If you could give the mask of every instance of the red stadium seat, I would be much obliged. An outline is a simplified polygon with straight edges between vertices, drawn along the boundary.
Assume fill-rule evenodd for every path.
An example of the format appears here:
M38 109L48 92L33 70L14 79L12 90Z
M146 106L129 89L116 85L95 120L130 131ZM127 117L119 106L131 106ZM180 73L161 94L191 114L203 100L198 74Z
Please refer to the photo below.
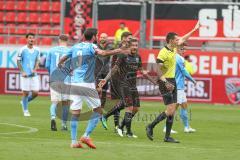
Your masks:
M16 10L23 11L27 10L27 2L25 1L21 1L17 2L16 6Z
M29 16L28 22L34 23L38 23L39 21L39 14L37 13L30 13Z
M23 45L27 43L25 36L24 37L20 37L18 40L18 44L23 44Z
M27 32L27 25L23 24L19 25L18 25L16 29L16 34L26 34Z
M43 13L42 15L41 13L40 22L41 23L51 23L51 18L49 13Z
M0 38L0 44L4 44L4 37L2 35Z
M56 36L60 35L60 29L54 29L51 31L51 35L55 35Z
M0 22L1 24L4 20L4 12L0 12Z
M23 23L28 21L27 17L27 13L25 12L21 12L17 15L16 22L18 22Z
M52 16L52 22L58 24L60 23L60 14L58 13L54 14Z
M56 12L60 12L61 8L61 3L59 2L52 2L52 11Z
M16 37L12 36L8 38L8 43L11 44L16 44L17 42L17 41Z
M15 34L16 30L16 26L17 25L13 24L9 23L11 24L7 24L7 28L6 33L9 34Z
M37 1L30 1L28 6L28 10L33 11L38 11L39 9L39 5Z
M4 33L5 28L4 24L0 24L0 33Z
M51 26L49 25L44 25L43 27L42 25L39 31L39 34L42 35L50 35L51 33Z
M4 19L6 22L15 22L15 13L13 12L7 12Z
M45 2L41 2L40 9L42 11L50 11L51 10L51 6L49 2L47 1L43 1Z
M50 38L42 38L40 42L41 45L51 45L52 43L52 39Z
M5 2L5 10L15 10L15 2L13 1L9 1Z
M0 1L0 10L3 11L5 7L4 2L2 1Z
M28 32L34 33L37 34L38 32L39 25L35 24L32 24L32 26L31 24L29 28L28 26Z

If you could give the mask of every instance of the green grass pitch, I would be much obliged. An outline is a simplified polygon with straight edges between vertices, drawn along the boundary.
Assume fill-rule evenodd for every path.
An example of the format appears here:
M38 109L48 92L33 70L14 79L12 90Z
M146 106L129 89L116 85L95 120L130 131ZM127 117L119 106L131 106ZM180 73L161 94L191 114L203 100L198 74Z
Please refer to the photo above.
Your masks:
M50 125L49 106L50 104L49 97L39 97L30 104L30 109L31 117L23 117L22 111L19 103L21 96L0 96L0 160L56 160L118 160L126 159L131 160L157 160L161 159L168 160L216 160L239 159L240 151L240 107L235 105L229 106L202 104L191 104L191 126L197 129L197 133L189 134L183 133L183 126L178 116L173 128L179 132L172 137L180 140L181 144L169 144L163 143L163 122L154 129L154 136L155 140L153 142L148 140L145 134L145 127L150 119L150 114L155 114L165 109L163 104L158 102L141 102L141 110L139 115L134 119L133 126L133 132L140 138L136 139L130 139L126 137L121 138L114 133L112 117L109 119L108 124L110 129L106 132L99 123L94 133L91 136L97 146L97 150L93 150L86 147L83 149L70 149L70 132L64 132L60 131L60 120L57 121L59 131L55 132L50 131ZM82 135L86 126L86 122L80 122L79 128L78 137Z

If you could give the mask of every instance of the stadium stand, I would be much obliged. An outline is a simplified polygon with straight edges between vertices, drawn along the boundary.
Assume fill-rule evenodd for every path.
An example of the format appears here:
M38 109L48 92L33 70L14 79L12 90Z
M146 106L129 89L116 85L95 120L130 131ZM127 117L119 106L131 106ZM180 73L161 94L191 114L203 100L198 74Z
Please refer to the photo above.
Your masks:
M16 44L22 44L25 42L24 37L27 32L32 32L38 35L36 37L42 37L38 40L44 45L51 45L54 40L50 39L56 37L60 32L60 21L61 13L60 15L61 6L61 2L58 0L4 0L0 0L0 38L1 36L0 42L1 44L5 43Z

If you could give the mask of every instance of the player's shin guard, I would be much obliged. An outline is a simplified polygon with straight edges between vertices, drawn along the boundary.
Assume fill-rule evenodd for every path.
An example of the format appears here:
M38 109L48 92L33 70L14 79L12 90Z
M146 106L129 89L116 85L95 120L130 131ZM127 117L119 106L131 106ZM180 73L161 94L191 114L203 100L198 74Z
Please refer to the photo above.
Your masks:
M23 109L24 111L28 111L28 97L27 96L23 96L22 99L22 103Z
M114 115L114 123L115 127L118 126L119 126L119 124L120 112L121 111L117 110Z
M88 120L88 125L84 134L84 137L89 137L89 136L93 131L97 125L99 121L99 118L102 116L97 112L93 112L93 113L89 121Z
M188 114L188 113L187 109L183 108L181 108L180 111L180 116L183 122L185 128L189 128Z
M127 130L127 133L131 133L131 125L133 114L130 112L125 112L125 116L124 117ZM124 127L122 126L121 126L122 128Z
M62 126L67 126L68 115L69 111L69 107L67 106L63 106L62 111Z
M56 112L57 104L56 103L52 103L50 107L50 111L51 119L55 119L56 117Z
M72 144L76 144L77 142L77 134L78 122L79 116L77 115L72 115L71 121L70 125L71 123L71 136Z
M166 129L165 138L169 138L171 131L173 123L174 117L175 116L168 116L166 122Z
M115 113L120 111L120 110L124 109L124 103L123 105L122 101L121 101L115 105L112 109L107 112L104 116L106 118L110 117L110 116L115 114Z
M159 114L157 118L156 116L156 118L150 125L149 123L149 127L153 128L160 122L166 118L167 116L165 112L163 112Z

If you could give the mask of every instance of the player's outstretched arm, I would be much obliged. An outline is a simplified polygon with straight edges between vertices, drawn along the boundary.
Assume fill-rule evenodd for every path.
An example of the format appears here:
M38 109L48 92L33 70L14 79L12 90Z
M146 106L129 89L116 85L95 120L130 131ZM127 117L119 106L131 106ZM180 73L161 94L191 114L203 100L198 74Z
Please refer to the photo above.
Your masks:
M151 82L156 85L157 85L156 79L155 81L148 73L148 71L144 70L141 68L140 71L143 75L145 77Z
M110 70L106 77L99 82L98 87L102 88L111 77L117 73L119 69L118 65L115 65L111 70L111 72Z
M107 50L95 49L96 54L98 54L104 56L108 56L118 54L130 54L131 53L130 49L125 49L119 48L117 49L111 50Z
M189 32L180 38L178 42L178 45L180 45L187 41L192 35L192 34L200 28L200 22L198 21L194 28Z

